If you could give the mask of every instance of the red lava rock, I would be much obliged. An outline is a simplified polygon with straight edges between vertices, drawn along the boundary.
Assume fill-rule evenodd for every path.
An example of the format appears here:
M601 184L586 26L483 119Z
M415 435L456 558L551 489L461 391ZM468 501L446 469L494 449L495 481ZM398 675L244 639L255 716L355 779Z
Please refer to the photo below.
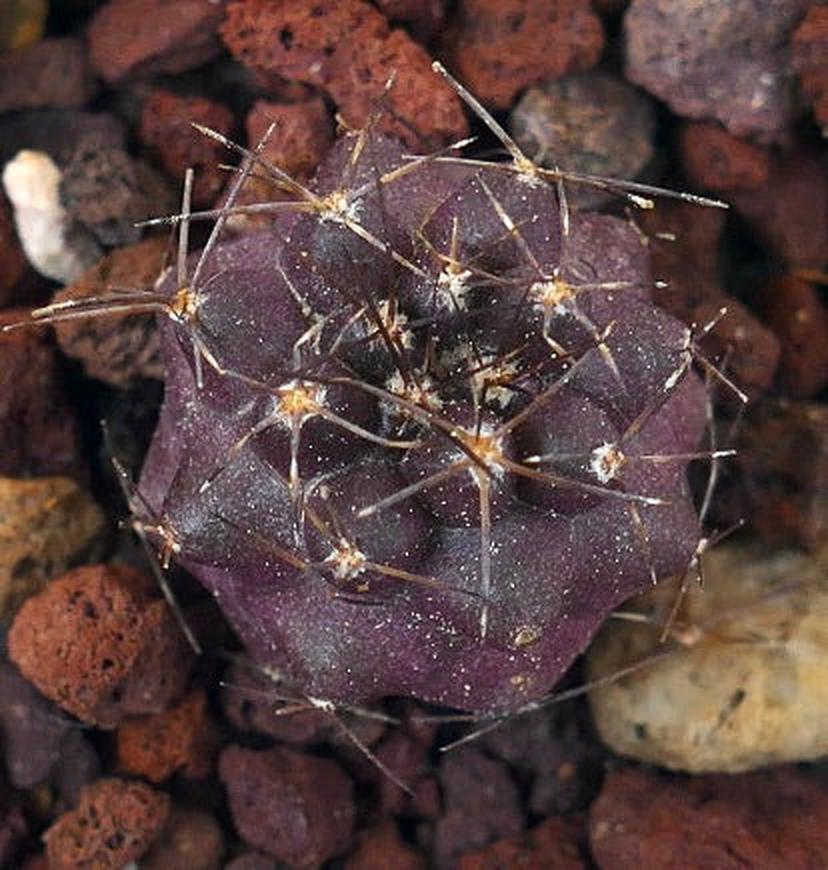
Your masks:
M715 0L633 0L624 18L626 45L626 76L666 102L679 115L690 118L717 118L735 136L752 136L769 143L784 138L798 111L790 78L789 37L811 0L734 0L725 4Z
M112 247L137 242L141 236L141 229L135 226L136 222L167 213L173 206L176 199L167 181L146 163L133 159L123 148L104 146L92 139L81 142L64 169L61 184L61 198L68 213L88 229L102 245Z
M88 64L86 51L82 40L74 37L55 37L46 39L12 52L0 54L0 112L51 106L60 107L81 107L94 96L95 88L94 78Z
M235 827L245 842L292 866L316 869L331 858L344 852L351 843L354 820L354 808L351 782L335 762L279 747L259 752L232 745L222 752L219 767L220 777L226 787Z
M692 321L702 327L716 319L724 307L727 311L709 334L699 342L703 355L710 361L725 360L727 376L750 398L754 399L770 388L774 380L781 352L779 339L766 327L739 301L730 297L723 296L718 299L712 298L698 305L693 312Z
M791 268L805 268L822 269L828 264L828 168L822 155L806 151L795 151L773 160L767 184L759 190L734 192L731 197L734 207L749 224L760 239Z
M391 30L385 17L365 0L322 0L314 5L295 0L274 4L266 0L231 0L221 33L232 54L255 72L301 81L325 89L337 104L345 123L355 128L363 125L383 93L389 77L395 73L394 84L383 100L397 119L384 117L379 126L399 136L411 146L439 147L466 134L467 124L460 102L448 85L431 68L429 55L402 30Z
M814 285L794 275L786 275L777 279L760 293L758 303L763 319L780 340L782 350L776 382L781 391L796 398L808 398L816 395L828 385L828 319L828 310Z
M279 715L277 710L280 705L278 699L279 692L272 681L264 674L246 667L233 665L225 678L221 696L224 713L229 722L242 731L254 731L284 742L301 745L318 741L327 734L331 726L331 718L321 710L305 710L293 712L288 715Z
M413 849L404 843L395 824L391 821L386 821L361 833L358 846L345 863L345 870L386 870L390 867L400 870L426 870L426 860Z
M125 715L161 712L179 695L188 678L193 656L167 603L152 597L155 587L154 580L126 566L101 565L78 568L51 582L43 591L28 599L17 614L8 637L9 658L42 693L82 720L100 727L114 727Z
M111 778L99 780L83 789L78 808L62 815L44 834L49 865L52 870L118 870L143 855L162 831L169 815L169 797L144 784Z
M753 190L766 185L770 169L770 157L768 151L732 135L718 124L709 122L697 122L684 125L680 134L679 145L683 167L688 178L695 186L716 191L725 191L737 189Z
M323 100L317 96L297 103L277 103L260 100L255 103L245 121L248 143L252 146L262 138L271 124L277 124L263 150L263 156L295 178L307 181L311 176L333 141L334 135L333 123Z
M824 545L828 531L828 410L824 404L782 399L766 399L748 413L739 434L736 462L742 478L739 490L742 502L738 513L771 545L799 545L815 550Z
M157 714L124 721L120 724L117 734L117 754L119 767L125 772L142 776L154 783L160 783L178 770L188 778L200 779L209 775L213 768L219 740L218 729L208 711L206 693L197 687L170 709Z
M582 824L577 820L567 820L557 817L550 817L532 829L516 836L497 841L484 849L461 857L458 866L458 870L506 870L511 867L523 870L581 870L588 866L583 856L582 843L585 839Z
M393 22L399 22L404 24L418 42L427 43L440 32L445 23L446 15L446 0L376 0L376 4L384 16Z
M588 72L550 81L526 91L510 116L510 129L517 142L526 154L542 165L601 176L629 179L637 179L653 158L656 121L653 105L647 96L620 79L602 72ZM570 185L567 190L569 200L582 208L596 207L612 198L609 194L582 185Z
M142 142L156 153L165 172L180 183L187 169L194 168L193 204L199 208L210 205L225 184L227 174L218 168L226 154L226 149L222 144L193 128L193 122L214 130L230 138L234 121L232 113L223 105L207 98L198 96L180 96L161 88L151 91L143 106L140 119L139 136Z
M163 368L160 360L158 338L154 318L151 314L89 318L59 323L55 329L58 342L64 354L81 362L87 375L118 387L125 387L139 377L163 379ZM101 296L118 289L151 290L167 264L169 249L168 238L157 236L110 252L72 284L55 294L53 301L57 302Z
M215 57L221 51L216 31L223 14L223 4L210 0L181 0L171 3L166 0L111 0L97 10L87 29L87 36L91 62L99 74L110 83L115 84L130 76L147 76L163 73L179 73L197 66Z
M765 870L803 870L828 864L828 793L816 783L789 769L732 776L709 776L677 780L634 769L624 769L610 774L590 813L590 841L594 859L602 870L715 867L719 870L753 867Z
M165 828L161 835L140 863L142 870L178 870L183 867L189 870L219 870L224 849L224 838L221 827L212 815L202 811L173 807Z
M518 834L525 828L525 822L517 789L505 764L488 757L475 748L463 747L449 753L442 759L438 775L444 791L445 812L435 823L434 838L434 854L439 867L450 867L464 853L481 849L493 841Z
M83 482L86 477L85 464L82 457L77 421L63 390L57 357L51 337L41 329L22 329L0 335L0 452L0 474L18 476L66 475ZM30 313L24 309L7 309L0 313L0 326L26 319Z
M0 193L0 265L0 308L14 301L16 289L27 271L27 262L21 246L17 236L10 206L5 196Z
M812 102L815 119L822 126L823 135L828 136L828 6L822 3L814 3L810 8L800 24L794 32L792 39L793 64L800 76L803 91Z
M509 108L517 94L526 87L570 73L590 69L597 61L605 44L601 21L591 10L589 0L551 0L542 4L531 0L463 0L459 5L458 17L447 40L451 65L457 76L482 102L499 109Z

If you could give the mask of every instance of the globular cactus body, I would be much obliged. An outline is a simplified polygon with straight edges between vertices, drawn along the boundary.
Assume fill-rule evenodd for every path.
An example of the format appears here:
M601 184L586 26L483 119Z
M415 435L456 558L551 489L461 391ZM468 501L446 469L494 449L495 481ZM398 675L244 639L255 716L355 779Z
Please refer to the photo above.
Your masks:
M555 186L510 168L435 158L412 160L391 140L370 131L343 137L319 169L312 192L301 190L268 230L224 241L193 263L187 287L166 286L175 315L159 317L167 376L162 415L140 480L144 528L212 591L255 660L287 676L306 696L349 705L398 694L473 711L516 709L548 691L615 606L656 579L684 570L698 546L700 531L685 472L705 428L705 387L692 370L690 332L652 304L645 244L630 223L612 216L568 214Z

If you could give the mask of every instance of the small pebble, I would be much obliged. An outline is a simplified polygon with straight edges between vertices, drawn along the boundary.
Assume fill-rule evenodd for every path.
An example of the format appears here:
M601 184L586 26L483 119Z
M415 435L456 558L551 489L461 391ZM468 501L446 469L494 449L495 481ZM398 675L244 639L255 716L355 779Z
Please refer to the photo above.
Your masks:
M148 77L162 73L175 74L200 66L220 53L220 45L216 32L223 15L223 4L212 0L176 0L175 4L164 0L111 0L97 9L86 31L91 62L99 74L111 84L116 84L130 77Z
M45 27L48 10L48 0L5 0L0 9L0 51L8 51L21 48L36 42L42 37Z
M739 432L735 462L741 476L736 509L731 521L745 517L750 525L769 545L793 545L819 551L828 539L828 409L824 403L767 399L748 412Z
M525 820L517 788L506 765L471 747L461 747L446 754L441 761L438 775L444 791L444 814L436 821L434 833L434 859L438 867L452 867L463 853L478 850L499 839L515 835L525 828Z
M781 356L777 376L777 385L780 391L795 398L809 398L818 395L828 384L828 311L816 287L795 275L786 275L778 278L760 291L757 301L764 322L770 327L781 343Z
M764 870L810 870L828 865L828 794L822 786L789 768L733 777L717 776L678 780L633 768L617 770L607 777L601 795L590 811L590 846L599 870L673 870L677 868L715 868L719 870L742 870L755 867Z
M762 243L791 269L801 268L821 270L828 266L828 167L823 155L818 152L802 149L771 160L771 168L766 186L754 191L734 191L730 197L733 207L748 224Z
M708 122L686 123L681 129L679 139L679 150L685 174L695 187L712 191L753 190L763 187L767 182L770 169L770 156L767 150L732 135L719 124Z
M198 688L193 690L172 708L154 715L128 719L120 724L117 734L117 755L119 767L126 773L142 776L154 783L160 783L177 771L187 778L202 779L212 773L220 735L207 707L207 698L203 689Z
M792 36L793 65L799 74L803 91L812 104L815 120L822 130L823 136L828 136L828 7L823 3L813 3Z
M142 783L111 778L99 780L83 789L78 808L61 815L43 835L51 870L118 870L143 855L162 832L170 811L168 796L154 790Z
M8 622L24 601L41 590L47 582L65 572L68 568L93 554L103 539L106 523L103 513L91 496L71 479L60 477L44 477L28 480L0 477L0 620Z
M220 143L195 129L191 123L198 123L231 139L234 120L232 113L223 105L205 97L181 96L164 89L158 88L151 91L144 103L140 116L139 136L142 142L156 154L164 171L180 185L187 169L192 168L195 173L193 189L193 204L195 208L203 208L211 205L227 180L227 173L219 168L219 164L227 161L227 149Z
M218 870L224 850L224 836L221 827L213 816L203 811L173 807L165 828L150 850L142 859L140 863L142 870L179 870L184 867L188 870Z
M86 50L82 40L75 37L52 37L5 54L0 54L0 112L4 112L45 107L81 107L92 99L96 90L94 78L88 63Z
M521 90L544 81L591 68L598 60L604 45L602 22L592 11L588 0L551 0L542 4L531 0L461 0L455 22L448 36L448 48L451 67L457 77L484 103L496 109L508 109Z
M763 548L726 543L703 556L704 587L692 586L682 603L667 647L659 639L678 592L677 582L667 582L624 608L648 615L647 623L611 619L588 654L588 680L602 680L652 656L665 655L627 677L597 685L589 695L595 722L602 739L616 752L650 763L688 772L739 772L774 764L815 759L828 753L828 672L823 664L828 654L828 551L812 556L790 551L769 555Z
M83 140L65 167L60 187L61 199L68 213L92 234L99 244L109 248L137 242L143 231L135 226L136 222L168 213L175 208L177 199L170 184L157 172L145 162L132 158L123 148L100 145L92 139Z
M258 751L230 745L222 753L219 766L220 777L227 790L230 808L236 830L246 843L292 866L316 869L330 859L345 852L351 844L355 813L351 781L334 761L300 753L281 747Z
M64 354L81 362L87 375L123 389L139 378L163 379L163 369L160 358L159 341L153 314L131 314L93 317L59 323L55 330L58 342ZM171 248L165 236L155 236L132 245L113 250L80 276L77 280L56 294L52 301L57 302L103 296L116 290L152 291L168 263Z
M529 831L496 842L482 850L462 856L458 865L458 870L505 870L510 867L522 870L584 870L589 866L585 859L583 822L579 819L567 819L551 816Z
M125 716L161 712L179 697L187 681L192 664L192 654L166 602L154 597L155 583L151 578L125 566L100 565L78 568L49 583L41 592L27 600L18 612L8 637L9 656L22 672L44 694L79 719L102 728L114 728Z
M529 158L542 165L581 173L632 180L638 178L654 156L655 114L652 102L645 94L618 78L602 72L588 72L549 81L526 91L510 115L509 127L516 141ZM571 184L567 186L568 201L582 208L594 208L613 199L610 195L588 186Z
M754 137L768 143L784 139L798 113L788 40L811 0L732 0L726 3L715 0L632 0L624 19L627 78L667 103L675 113L686 118L720 120L733 135Z
M395 870L424 870L427 866L425 859L403 841L394 822L389 820L360 833L358 846L345 863L344 870L386 870L392 866Z
M76 226L72 216L61 202L60 188L63 175L52 159L45 153L31 150L22 150L4 167L2 177L4 189L13 207L15 224L24 251L31 265L44 276L63 283L71 282L96 261L100 253L97 243L92 236Z

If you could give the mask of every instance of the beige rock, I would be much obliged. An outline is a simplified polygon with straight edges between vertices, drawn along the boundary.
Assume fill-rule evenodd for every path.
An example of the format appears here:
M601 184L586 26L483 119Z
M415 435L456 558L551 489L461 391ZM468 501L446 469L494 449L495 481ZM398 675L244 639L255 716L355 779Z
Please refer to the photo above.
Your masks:
M624 607L625 612L647 613L648 621L611 620L593 644L587 659L589 680L599 680L641 661L651 660L622 679L609 679L595 688L590 696L594 720L604 741L618 753L673 769L691 772L738 772L772 764L813 759L828 753L828 549L814 556L791 551L769 553L751 545L733 544L717 548L704 556L705 589L693 588L686 597L667 641L660 643L660 632L677 594L678 583L666 583Z
M71 479L63 477L47 477L31 479L0 478L0 621L9 620L26 598L40 590L47 581L65 572L69 567L92 555L101 542L106 523L103 513L91 496Z

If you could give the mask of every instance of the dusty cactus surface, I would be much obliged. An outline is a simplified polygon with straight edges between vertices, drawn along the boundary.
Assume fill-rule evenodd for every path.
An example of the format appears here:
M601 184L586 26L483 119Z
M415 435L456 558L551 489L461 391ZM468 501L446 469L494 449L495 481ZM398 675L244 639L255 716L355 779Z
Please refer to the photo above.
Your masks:
M689 329L653 304L646 250L635 227L617 216L569 214L558 186L521 163L484 164L447 157L410 158L396 142L368 129L340 138L307 189L268 169L296 198L280 205L274 228L211 245L159 289L166 392L161 418L141 475L138 522L152 539L211 590L255 661L306 697L350 705L398 694L473 711L513 710L547 693L615 606L654 581L685 569L699 544L699 521L689 495L685 471L705 429L704 386L692 369L693 345Z

